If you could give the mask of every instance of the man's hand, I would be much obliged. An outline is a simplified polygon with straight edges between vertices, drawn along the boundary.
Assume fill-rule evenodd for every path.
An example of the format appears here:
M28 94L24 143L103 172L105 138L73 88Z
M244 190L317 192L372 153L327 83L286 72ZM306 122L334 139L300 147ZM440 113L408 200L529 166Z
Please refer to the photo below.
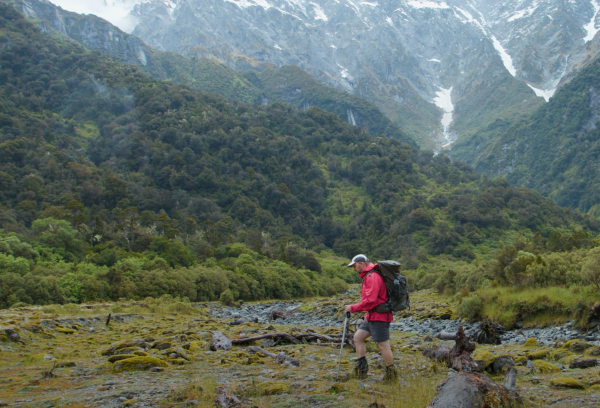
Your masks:
M345 305L344 307L344 311L347 312L351 312L351 305Z

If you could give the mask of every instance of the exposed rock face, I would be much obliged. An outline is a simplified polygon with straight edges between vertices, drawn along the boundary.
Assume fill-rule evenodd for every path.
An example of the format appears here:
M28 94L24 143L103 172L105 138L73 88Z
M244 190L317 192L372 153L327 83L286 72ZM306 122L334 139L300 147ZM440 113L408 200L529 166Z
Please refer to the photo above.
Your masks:
M487 404L491 401L495 401L493 406L514 407L522 407L520 398L515 393L511 392L504 387L495 383L491 378L484 374L469 372L463 372L456 375L450 379L438 385L438 390L433 400L429 406L431 408L484 408L492 406Z

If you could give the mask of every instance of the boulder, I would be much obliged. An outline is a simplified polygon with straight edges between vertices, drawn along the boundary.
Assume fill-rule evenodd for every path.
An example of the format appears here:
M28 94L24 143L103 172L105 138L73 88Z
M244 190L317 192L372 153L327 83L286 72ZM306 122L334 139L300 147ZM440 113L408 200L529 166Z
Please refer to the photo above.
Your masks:
M576 361L570 364L569 367L571 369L583 369L597 366L598 364L598 360L593 359L590 359L586 360Z
M25 344L21 338L21 337L17 330L10 328L8 328L4 330L5 336L6 334L7 339L13 342L17 342L23 344Z
M139 349L140 348L147 348L147 343L142 339L136 339L132 340L126 340L114 343L100 353L105 356L110 356L116 354L130 354ZM123 352L124 349L128 349L127 352Z
M534 369L538 372L543 374L546 373L554 373L559 372L562 370L560 368L554 365L541 360L533 360L533 365ZM529 368L529 364L527 367Z
M553 379L550 382L551 385L558 388L568 388L581 389L585 389L585 386L580 382L576 379L568 377L561 377Z
M522 399L514 392L512 392L503 386L495 383L491 378L484 374L471 372L462 372L437 386L437 393L428 408L484 408L489 407L488 402L494 401L495 406L502 406L506 408L514 408L522 406Z
M232 343L230 339L229 339L220 332L216 331L212 331L212 341L210 347L211 350L215 351L220 350L229 351L232 347Z
M493 374L498 374L515 365L515 361L513 357L509 355L504 355L498 357L494 359L492 363L487 366L487 371Z
M438 345L431 348L425 348L423 352L424 356L445 364L450 365L449 361L450 349L443 345Z
M529 338L524 342L524 346L531 347L539 347L540 345L536 338Z

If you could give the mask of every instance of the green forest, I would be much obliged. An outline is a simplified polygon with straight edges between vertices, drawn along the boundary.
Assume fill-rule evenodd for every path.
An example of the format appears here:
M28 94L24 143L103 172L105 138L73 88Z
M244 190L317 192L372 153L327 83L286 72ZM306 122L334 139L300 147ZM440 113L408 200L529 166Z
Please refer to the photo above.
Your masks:
M508 181L515 185L533 188L562 206L574 208L597 216L600 212L598 204L600 196L600 173L598 167L599 143L600 131L596 125L598 118L598 87L600 83L600 60L596 59L575 76L571 81L560 88L547 104L542 105L533 114L512 123L501 117L467 141L457 143L457 156L474 163L476 170L493 174L505 174Z
M372 136L363 128L349 125L335 115L315 107L304 110L279 102L263 106L233 101L176 84L158 81L134 66L122 64L63 37L45 35L12 8L0 4L0 307L28 304L70 303L169 296L196 301L221 300L225 302L330 295L344 291L359 278L343 264L356 253L366 253L374 260L399 259L414 288L434 287L448 293L514 285L536 287L597 284L588 263L597 253L599 223L595 218L561 207L532 190L511 187L507 180L478 174L469 166L385 136ZM563 265L576 258L580 269L574 272Z

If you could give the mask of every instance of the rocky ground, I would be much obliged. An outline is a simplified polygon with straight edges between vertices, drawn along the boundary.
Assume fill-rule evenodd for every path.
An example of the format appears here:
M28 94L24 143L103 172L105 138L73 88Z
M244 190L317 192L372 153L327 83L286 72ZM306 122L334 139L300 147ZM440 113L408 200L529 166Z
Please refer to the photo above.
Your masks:
M396 319L391 341L400 375L399 384L382 384L382 364L375 345L369 344L370 376L362 381L351 377L340 382L336 375L340 345L318 340L307 344L289 344L266 338L253 343L275 354L282 352L298 360L298 367L250 351L247 345L234 345L232 351L209 351L212 332L219 331L232 340L272 333L301 333L340 334L343 324L340 305L356 302L358 291L333 298L286 302L268 302L229 307L218 304L193 305L177 302L149 305L144 303L11 309L0 311L0 406L63 407L154 407L215 406L216 397L223 406L273 407L425 407L433 398L437 384L456 373L423 356L423 349L445 343L451 348L454 342L437 340L434 335L440 331L453 332L460 323L453 314L453 304L429 290L411 295L413 310ZM537 329L529 328L503 334L501 345L478 345L473 357L498 382L502 382L507 361L518 369L517 386L527 406L580 407L600 407L600 377L597 365L581 369L568 367L598 358L600 347L584 339L593 337L593 333L581 333L567 325L560 328ZM353 351L346 345L341 364L342 373L351 372ZM349 328L353 331L357 322L354 317ZM476 327L464 324L466 330ZM111 322L105 325L110 312Z

